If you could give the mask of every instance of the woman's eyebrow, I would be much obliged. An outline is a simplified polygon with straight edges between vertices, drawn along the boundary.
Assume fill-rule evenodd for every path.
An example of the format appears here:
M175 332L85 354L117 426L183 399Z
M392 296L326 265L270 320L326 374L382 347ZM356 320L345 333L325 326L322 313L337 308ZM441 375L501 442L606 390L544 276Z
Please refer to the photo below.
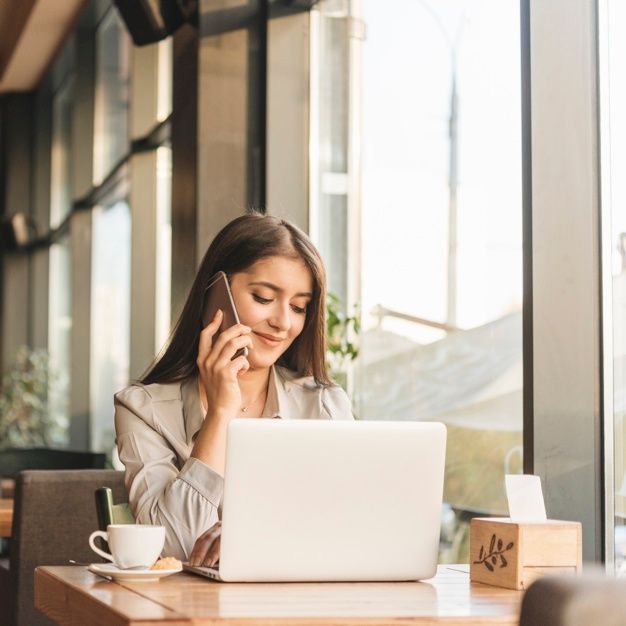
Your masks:
M266 287L278 293L282 293L284 290L276 285L269 282L263 281L257 281L249 283L249 286L257 285ZM313 293L309 292L301 292L294 295L294 297L305 297L312 298Z

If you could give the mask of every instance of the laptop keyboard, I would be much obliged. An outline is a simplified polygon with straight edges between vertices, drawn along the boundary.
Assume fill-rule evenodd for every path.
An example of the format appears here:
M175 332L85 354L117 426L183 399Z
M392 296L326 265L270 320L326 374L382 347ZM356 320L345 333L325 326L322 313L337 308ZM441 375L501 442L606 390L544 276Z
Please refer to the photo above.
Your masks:
M219 571L219 561L217 564L211 567L205 566L198 566L198 569L211 570L215 570Z

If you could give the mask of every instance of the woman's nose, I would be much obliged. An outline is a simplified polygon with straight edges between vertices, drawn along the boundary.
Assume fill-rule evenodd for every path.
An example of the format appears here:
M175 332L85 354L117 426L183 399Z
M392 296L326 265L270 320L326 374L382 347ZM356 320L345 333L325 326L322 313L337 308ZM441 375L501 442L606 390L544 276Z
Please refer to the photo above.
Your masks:
M289 313L289 306L288 305L284 306L281 306L276 310L274 315L270 321L270 325L281 331L288 331L291 325L291 319Z

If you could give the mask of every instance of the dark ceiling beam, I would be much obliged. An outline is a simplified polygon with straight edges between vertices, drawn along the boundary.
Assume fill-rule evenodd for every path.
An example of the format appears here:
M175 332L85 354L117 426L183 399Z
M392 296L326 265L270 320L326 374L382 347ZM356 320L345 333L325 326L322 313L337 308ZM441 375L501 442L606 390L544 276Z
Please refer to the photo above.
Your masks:
M1 80L23 32L37 0L8 0L0 5L0 80Z

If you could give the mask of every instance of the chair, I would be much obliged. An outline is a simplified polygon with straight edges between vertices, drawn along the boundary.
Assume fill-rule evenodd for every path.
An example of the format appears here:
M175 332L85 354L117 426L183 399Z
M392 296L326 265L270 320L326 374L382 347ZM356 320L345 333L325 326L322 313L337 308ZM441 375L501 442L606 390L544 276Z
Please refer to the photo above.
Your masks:
M96 508L98 523L100 530L106 531L107 526L111 524L135 524L135 519L127 502L113 505L113 493L111 488L107 487L99 487L95 492Z
M0 451L0 478L14 480L21 470L87 469L104 469L106 461L106 455L102 453L46 448L12 448ZM11 543L9 539L0 539L0 557L5 557L8 550L7 546Z
M24 470L99 469L104 469L106 460L106 454L61 449L39 448L26 448L22 449L8 449L0 451L0 478L16 478L20 471Z
M34 609L34 568L40 565L67 565L70 558L79 562L95 562L101 560L89 549L88 536L99 526L93 503L94 490L103 485L109 486L115 499L127 499L124 483L124 472L109 470L33 470L20 472L16 482L14 513L9 563L0 564L0 623L4 626L52 626L53 622Z
M621 626L626 623L626 581L609 578L604 575L596 574L579 577L545 577L534 582L525 593L522 603L520 619L520 626L587 626L591 625L614 626Z

